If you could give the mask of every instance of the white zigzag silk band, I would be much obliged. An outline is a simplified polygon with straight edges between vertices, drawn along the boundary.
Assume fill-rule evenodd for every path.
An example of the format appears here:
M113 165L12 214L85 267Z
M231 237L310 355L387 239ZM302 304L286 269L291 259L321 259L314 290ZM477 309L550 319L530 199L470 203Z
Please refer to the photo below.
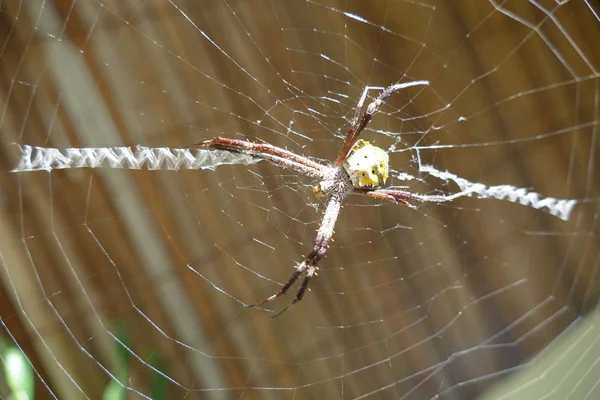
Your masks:
M50 171L56 169L83 168L147 169L152 170L213 169L220 165L231 164L253 164L260 161L247 155L202 149L190 149L152 148L142 146L130 147L82 148L68 148L61 150L55 148L39 147L26 145L21 147L21 159L13 172L36 171Z
M231 164L255 164L261 160L244 154L216 150L194 149L151 148L142 146L130 147L82 148L68 148L62 149L24 145L19 147L21 151L21 157L17 166L12 172L41 171L51 171L56 169L85 168L145 169L152 170L209 169L214 170L217 166ZM444 196L445 200L451 200L464 196L474 196L480 198L494 198L520 204L549 213L563 220L568 220L577 200L543 197L537 193L509 185L487 186L483 184L471 182L446 171L440 171L430 166L421 166L420 171L445 181L452 181L459 186L461 192Z
M483 184L471 182L446 171L440 171L430 166L425 165L420 168L420 170L440 179L446 181L450 180L459 186L461 192L448 196L449 197L472 196L479 198L494 198L524 205L536 209L549 212L551 214L565 221L569 219L574 206L578 203L576 200L559 199L550 197L542 197L540 194L510 185L487 186Z

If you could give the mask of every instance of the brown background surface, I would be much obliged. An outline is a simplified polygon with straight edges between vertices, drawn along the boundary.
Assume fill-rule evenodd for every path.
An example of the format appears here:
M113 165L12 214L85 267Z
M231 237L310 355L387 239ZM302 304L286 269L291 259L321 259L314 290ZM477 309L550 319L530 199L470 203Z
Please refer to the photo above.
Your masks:
M164 375L169 398L432 398L469 399L525 363L597 304L600 289L598 133L600 118L600 9L596 2L379 1L78 1L26 2L2 1L0 21L0 183L0 295L1 335L21 345L36 369L39 398L99 398L118 366L115 348L126 330L129 359L127 386L132 399L151 395L157 367ZM538 210L505 201L461 198L448 205L421 205L416 211L353 197L339 216L335 239L307 298L277 320L267 312L242 307L273 294L309 249L322 214L311 190L314 181L266 164L223 166L214 171L63 170L50 172L10 173L19 158L17 143L61 148L136 145L179 148L217 135L265 141L323 161L334 159L362 88L423 79L431 81L424 91L409 89L389 100L364 136L391 152L392 176L405 171L420 179L408 182L413 192L451 194L459 188L421 174L418 161L489 186L509 184L552 197L580 200L568 222ZM289 295L268 308L277 310L291 300ZM392 186L407 183L392 177Z

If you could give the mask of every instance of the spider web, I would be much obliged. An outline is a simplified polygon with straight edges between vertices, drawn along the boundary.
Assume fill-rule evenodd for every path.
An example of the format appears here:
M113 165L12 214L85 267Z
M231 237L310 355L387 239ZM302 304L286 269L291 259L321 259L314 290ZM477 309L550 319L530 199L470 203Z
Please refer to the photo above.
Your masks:
M0 216L1 336L23 350L35 371L37 398L101 398L108 388L122 389L132 398L449 398L597 398L599 351L596 310L600 288L598 138L600 119L600 8L592 1L392 1L267 0L27 1L0 1L2 84L0 120L3 170ZM423 194L454 197L450 203L417 205L416 210L351 196L340 213L333 242L304 300L276 319L268 318L291 301L296 291L259 309L244 308L276 292L311 248L324 203L313 195L314 180L263 162L217 156L207 170L147 170L47 168L45 172L13 172L30 146L60 149L139 147L177 149L218 136L267 142L326 163L335 158L364 87L427 79L427 87L407 88L386 101L361 137L390 152L390 185ZM2 383L0 397L9 396Z

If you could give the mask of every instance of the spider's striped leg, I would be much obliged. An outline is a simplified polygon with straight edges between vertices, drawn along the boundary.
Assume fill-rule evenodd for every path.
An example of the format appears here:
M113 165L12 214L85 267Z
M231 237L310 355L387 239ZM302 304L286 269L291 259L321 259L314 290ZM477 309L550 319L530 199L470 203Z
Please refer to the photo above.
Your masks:
M318 268L318 264L325 254L327 249L327 244L331 238L333 232L331 229L331 233L324 235L320 235L318 234L313 246L313 250L300 265L292 275L290 279L285 283L279 291L261 302L248 307L255 307L272 301L284 295L303 273L308 270L293 301L288 305L271 317L274 318L280 315L303 298L310 281L315 274Z
M341 208L341 202L345 195L332 195L329 200L311 252L292 275L290 279L283 286L278 292L261 302L250 306L252 307L261 305L274 300L284 295L305 271L307 271L306 275L294 299L290 304L271 317L276 317L280 315L302 299L312 278L316 273L319 263L326 253L328 244L332 237L335 224Z
M307 289L311 279L318 269L318 264L325 255L328 247L329 242L333 236L335 224L341 208L341 203L345 195L332 195L329 200L319 229L311 253L307 256L306 261L302 264L308 266L308 271L293 301L276 314L272 316L274 318L280 315L302 299Z
M344 142L336 160L335 165L339 166L343 164L344 161L347 157L350 151L358 139L360 134L368 124L368 123L372 116L366 116L366 113L363 113L362 118L360 116L368 91L374 87L366 86L356 106L354 115L352 119ZM362 124L363 128L359 129Z
M395 93L405 88L415 86L429 85L429 81L415 81L411 82L401 83L391 85L384 89L378 97L366 107L364 113L360 116L368 91L372 89L382 89L378 87L367 86L364 90L357 104L353 118L345 140L339 153L335 163L337 166L341 166L347 157L362 132L368 125L373 115L385 100Z
M398 203L409 208L416 208L407 201L416 201L424 203L427 202L436 203L440 203L452 200L452 198L438 195L423 195L406 191L391 189L378 189L374 190L362 189L354 189L354 193L368 196L374 198Z
M298 155L288 150L265 143L258 143L242 140L217 137L213 139L191 145L189 148L208 148L235 153L247 154L253 157L268 161L275 165L285 168L289 168L304 174L317 178L323 178L325 166L322 165L306 157Z
M305 271L309 265L306 260L299 265L296 270L292 275L290 279L284 284L280 290L271 296L264 300L258 303L254 304L248 305L248 307L256 307L272 301L284 295L289 289Z
M394 202L406 207L411 208L416 208L408 202L403 198L399 197L395 197L388 193L382 193L379 191L362 191L358 194L368 195L367 196L381 200L389 201Z
M315 274L318 268L317 264L311 265L304 279L296 296L292 302L281 310L272 316L272 318L276 318L282 314L303 298L310 281Z

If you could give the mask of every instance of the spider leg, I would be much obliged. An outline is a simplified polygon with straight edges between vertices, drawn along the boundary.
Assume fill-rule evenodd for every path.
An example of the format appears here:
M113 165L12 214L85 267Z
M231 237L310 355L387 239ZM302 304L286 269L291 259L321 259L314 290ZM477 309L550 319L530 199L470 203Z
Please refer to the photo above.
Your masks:
M269 302L273 301L282 296L288 291L290 287L294 285L294 284L298 279L306 270L308 266L306 259L296 270L292 275L288 281L282 286L280 290L271 296L264 300L258 303L254 304L248 305L248 307L257 307Z
M291 303L271 317L275 318L280 315L302 299L311 280L318 269L318 264L325 255L328 247L328 244L332 237L335 224L341 208L341 201L344 196L336 195L332 195L329 200L319 229L313 245L312 251L310 253L279 291L261 302L250 306L251 307L259 306L272 301L284 295L289 289L306 270L306 274L294 299Z
M193 148L208 148L235 153L240 153L247 154L253 157L268 161L277 166L294 170L303 174L322 179L324 175L324 166L305 157L296 154L285 149L264 143L257 143L241 140L217 137L213 139L197 143L188 147Z
M394 202L406 207L411 208L415 208L414 206L402 198L395 197L387 193L381 193L377 191L362 191L356 193L368 196L376 199Z
M368 91L372 89L381 89L378 87L373 87L367 86L364 90L357 104L353 118L345 140L339 153L335 163L338 166L342 165L362 132L368 125L373 115L379 108L384 101L392 95L397 92L408 87L425 85L429 85L429 81L414 81L412 82L400 83L391 85L384 89L378 97L366 107L364 113L360 116Z
M450 197L437 195L423 195L400 190L390 189L377 189L373 190L365 189L354 189L353 192L357 194L364 195L381 200L391 201L410 208L416 208L407 201L417 201L423 203L429 202L430 203L440 203L453 200Z
M282 314L303 298L310 281L315 274L318 268L317 264L310 266L297 294L293 301L285 307L271 317L272 318L276 318Z

